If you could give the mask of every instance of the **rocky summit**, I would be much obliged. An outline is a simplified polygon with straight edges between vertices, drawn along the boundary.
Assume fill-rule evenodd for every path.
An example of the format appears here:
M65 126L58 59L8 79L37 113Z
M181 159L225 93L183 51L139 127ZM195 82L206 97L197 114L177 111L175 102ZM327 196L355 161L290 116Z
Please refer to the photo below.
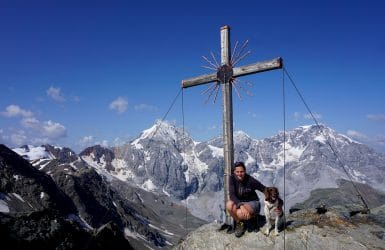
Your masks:
M290 249L294 250L311 249L347 249L352 250L375 249L385 249L385 206L379 207L375 209L369 214L358 211L354 206L350 207L337 206L320 209L306 209L297 211L291 214L286 217L286 227L278 236L274 236L271 232L269 236L264 234L264 226L263 222L258 230L247 232L240 238L236 238L233 234L229 234L225 231L218 231L221 225L217 223L211 223L203 226L191 233L178 245L173 249L180 250L193 250L208 249L212 250L233 249L245 250L254 249L263 249L267 250L276 249Z
M294 250L311 249L347 249L351 250L372 249L385 249L385 194L377 191L365 184L353 183L343 180L339 180L339 187L333 188L317 189L311 192L311 196L302 203L297 203L285 216L286 220L277 237L271 232L268 236L264 233L266 228L266 220L263 215L259 215L257 220L241 238L235 237L234 233L229 234L226 230L218 231L221 225L217 223L210 223L203 226L191 233L178 245L173 249L182 250L209 249L213 250L230 249L290 249ZM357 198L356 189L366 190L362 193L364 202Z

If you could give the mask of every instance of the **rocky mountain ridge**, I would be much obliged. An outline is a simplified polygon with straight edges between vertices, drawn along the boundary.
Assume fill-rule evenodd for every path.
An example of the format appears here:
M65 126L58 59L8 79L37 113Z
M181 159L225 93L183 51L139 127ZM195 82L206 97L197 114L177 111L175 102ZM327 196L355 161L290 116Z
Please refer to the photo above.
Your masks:
M182 201L191 211L196 216L208 221L223 219L223 145L221 136L204 142L195 142L183 129L166 122L159 121L150 128L142 132L138 137L127 144L111 148L106 148L96 145L85 149L77 156L79 161L91 166L100 174L108 179L116 178L148 191L168 196L176 202ZM327 188L337 187L339 178L368 184L380 191L385 191L385 156L376 152L364 145L356 142L344 135L338 134L329 127L312 125L300 127L262 140L251 139L246 133L240 131L234 132L234 153L236 161L244 161L247 167L247 171L267 186L277 186L285 198L287 211L293 205L309 197L312 190L319 188ZM44 166L45 161L41 160L33 164ZM65 155L76 157L69 151ZM49 149L50 155L55 154Z
M127 144L109 149L105 149L95 146L80 153L82 159L102 172L115 176L149 191L167 195L176 200L186 203L195 215L209 221L214 220L221 220L223 216L223 147L222 137L217 137L205 142L195 142L184 130L166 122L157 122L154 126L142 132L139 137ZM287 210L292 206L310 196L311 191L318 188L337 187L339 179L345 179L368 184L380 191L385 191L385 156L327 127L314 125L304 126L261 140L253 139L243 132L239 131L234 133L234 153L236 161L245 161L249 173L268 186L277 186L285 197ZM100 153L86 153L95 150ZM209 211L202 215L201 210ZM284 135L287 141L284 146Z
M65 150L68 154L55 154L56 148L44 146L53 159L34 159L35 166L5 146L0 144L0 175L1 179L0 194L0 230L4 236L5 241L20 246L36 246L41 245L41 249L61 248L66 249L104 249L116 242L120 243L120 247L125 248L150 249L154 247L170 248L174 244L185 234L203 223L189 214L183 207L173 203L166 197L155 196L141 189L120 183L119 180L107 181L78 156L74 156L71 151ZM183 227L188 219L190 228Z
M94 232L106 227L107 235L124 232L122 239L129 238L130 247L149 248L155 247L172 248L183 235L204 223L189 214L184 206L195 215L207 221L220 221L223 217L223 159L222 138L218 137L205 142L196 142L181 129L167 123L159 122L131 142L118 147L106 148L97 145L87 148L78 155L70 149L44 145L39 147L25 146L13 150L25 159L18 160L17 166L30 162L29 168L36 169L50 177L61 192L75 204L69 208L75 211L71 221L81 230L87 229L93 232L89 237L95 237ZM383 204L385 157L343 135L338 134L330 128L314 126L305 126L262 140L256 140L241 132L234 132L235 152L235 159L246 162L248 172L266 185L274 185L279 187L284 198L286 212L299 210L314 209L321 205L332 206L336 205L336 200L343 200L349 204L363 204L353 187L346 188L350 193L340 193L350 182L343 168L348 171L350 178L355 181L370 208ZM0 206L2 214L2 223L16 223L9 212L20 210L23 214L30 213L31 207L26 202L20 202L24 197L17 192L13 193L3 188L20 179L19 175L7 173L0 192ZM34 192L34 199L45 197L44 192ZM338 150L338 155L334 155L329 145ZM99 218L103 211L113 211L106 213L106 218ZM11 184L22 188L29 185L21 184ZM300 203L309 197L308 203ZM68 217L64 216L61 221L67 221ZM282 181L286 181L285 190ZM282 144L286 137L286 145Z

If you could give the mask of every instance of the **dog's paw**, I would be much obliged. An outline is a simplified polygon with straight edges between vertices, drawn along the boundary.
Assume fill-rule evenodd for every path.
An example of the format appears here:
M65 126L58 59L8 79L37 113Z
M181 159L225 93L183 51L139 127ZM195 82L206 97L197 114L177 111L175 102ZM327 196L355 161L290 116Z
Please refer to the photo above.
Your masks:
M274 236L279 236L279 232L278 231L274 231Z
M270 232L270 230L271 229L267 228L266 229L262 231L264 235L269 236Z

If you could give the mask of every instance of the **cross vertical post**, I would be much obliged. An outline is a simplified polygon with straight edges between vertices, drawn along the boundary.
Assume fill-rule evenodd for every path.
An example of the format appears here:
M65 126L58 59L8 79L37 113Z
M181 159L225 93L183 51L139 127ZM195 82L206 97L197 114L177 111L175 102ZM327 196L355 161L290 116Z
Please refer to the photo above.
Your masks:
M233 126L232 88L233 81L236 77L272 70L282 68L282 59L278 58L271 60L234 68L231 62L230 29L228 25L221 27L221 66L218 68L216 73L202 75L200 76L184 80L182 80L182 87L186 88L213 82L222 84L223 114L223 120L224 166L224 195L225 201L224 208L226 208L226 204L229 199L229 184L231 173L231 169L234 162ZM226 224L231 226L231 216L226 212Z
M230 32L229 34L230 26L223 26L221 29L221 67L225 73L223 75L222 79L220 79L222 86L223 112L223 122L224 160L224 198L225 208L229 197L229 191L227 187L229 186L229 178L231 174L231 168L234 161L233 138L233 124L232 101L232 86L230 81L232 76L232 71L230 64ZM231 216L226 211L226 218L225 223L230 226L231 223ZM231 69L227 73L226 69Z

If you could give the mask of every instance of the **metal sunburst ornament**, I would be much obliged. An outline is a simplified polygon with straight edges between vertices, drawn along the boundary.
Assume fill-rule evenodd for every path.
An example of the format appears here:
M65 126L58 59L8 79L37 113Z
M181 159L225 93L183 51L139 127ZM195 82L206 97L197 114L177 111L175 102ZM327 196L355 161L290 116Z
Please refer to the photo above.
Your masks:
M249 87L253 86L251 82L246 81L242 81L233 76L233 67L246 57L251 54L251 51L249 50L245 52L245 50L248 45L249 40L246 40L238 51L239 42L237 40L231 54L230 65L220 65L217 60L214 53L210 51L211 59L205 56L201 57L209 64L201 66L207 69L212 70L217 72L217 80L204 90L201 94L209 94L205 102L206 104L210 99L213 95L213 103L215 103L220 89L220 84L229 81L232 85L239 98L242 99L240 91L244 91L246 95L252 96L252 93L243 84L247 85Z

